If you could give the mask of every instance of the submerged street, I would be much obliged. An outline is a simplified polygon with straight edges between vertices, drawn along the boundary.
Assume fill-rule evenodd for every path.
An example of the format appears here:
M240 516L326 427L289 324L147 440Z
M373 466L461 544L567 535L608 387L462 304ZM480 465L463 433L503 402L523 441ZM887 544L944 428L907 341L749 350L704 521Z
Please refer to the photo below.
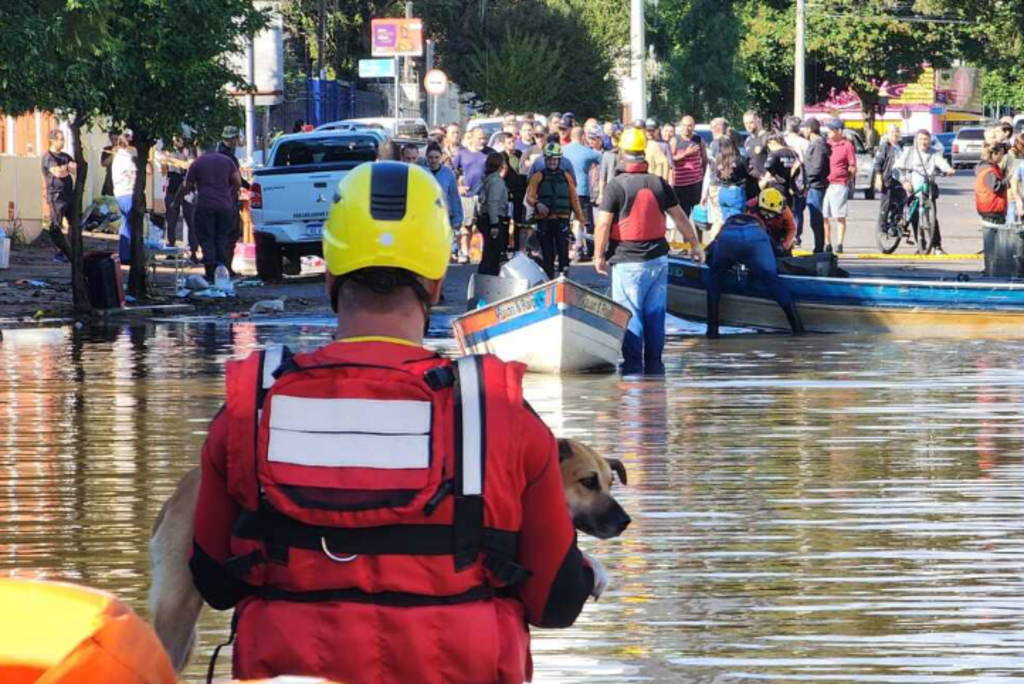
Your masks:
M535 682L559 682L1021 682L1024 610L1024 466L1019 458L1024 430L1024 364L1013 341L896 339L887 337L740 335L713 343L677 334L704 328L674 323L665 379L629 380L612 376L526 376L526 396L558 436L573 436L626 463L630 485L613 490L635 521L622 537L607 541L580 539L608 568L612 586L599 603L589 603L575 627L566 631L534 631ZM0 345L0 572L65 578L114 592L145 617L149 579L147 541L154 517L182 474L196 463L207 425L223 401L223 362L272 341L307 350L330 341L327 318L253 323L161 323L99 329L43 329L10 333ZM229 614L207 610L187 681L203 681L211 649L227 637ZM227 678L230 658L222 653L217 676ZM433 340L441 349L454 350L451 340Z

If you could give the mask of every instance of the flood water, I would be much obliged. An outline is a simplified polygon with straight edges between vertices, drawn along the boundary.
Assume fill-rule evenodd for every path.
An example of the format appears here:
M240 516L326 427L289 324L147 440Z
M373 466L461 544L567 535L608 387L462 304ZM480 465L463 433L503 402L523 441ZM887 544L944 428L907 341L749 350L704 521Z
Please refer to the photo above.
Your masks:
M613 588L569 630L533 632L538 682L1024 682L1024 360L1013 342L745 335L713 343L680 337L671 342L666 380L629 381L613 376L567 378L528 376L526 395L558 435L581 437L606 454L624 458L630 484L617 492L635 522L621 539L581 542L609 568ZM149 569L146 545L153 519L183 472L196 463L206 427L222 401L222 362L274 340L302 350L325 343L331 332L322 325L145 324L98 331L48 330L0 341L0 572L68 579L114 591L145 616ZM202 648L187 675L200 681L212 646L226 636L228 615L206 611L202 625ZM227 677L229 658L222 657L218 673Z

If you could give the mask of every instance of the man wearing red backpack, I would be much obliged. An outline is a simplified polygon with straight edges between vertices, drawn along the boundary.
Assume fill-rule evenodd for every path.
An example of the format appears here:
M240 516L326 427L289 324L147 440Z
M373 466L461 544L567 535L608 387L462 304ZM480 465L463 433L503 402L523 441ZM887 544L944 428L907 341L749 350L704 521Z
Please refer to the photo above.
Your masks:
M574 622L588 596L603 587L603 571L579 551L564 499L556 441L522 397L521 380L526 367L489 356L450 360L422 347L430 309L439 300L452 236L442 193L428 171L418 166L384 162L358 166L343 179L323 232L328 292L338 316L337 341L317 350L292 356L279 346L227 364L227 404L213 422L202 455L202 477L191 566L196 587L215 609L235 608L234 676L246 679L288 674L319 676L355 684L481 682L516 684L532 678L528 626L567 627Z

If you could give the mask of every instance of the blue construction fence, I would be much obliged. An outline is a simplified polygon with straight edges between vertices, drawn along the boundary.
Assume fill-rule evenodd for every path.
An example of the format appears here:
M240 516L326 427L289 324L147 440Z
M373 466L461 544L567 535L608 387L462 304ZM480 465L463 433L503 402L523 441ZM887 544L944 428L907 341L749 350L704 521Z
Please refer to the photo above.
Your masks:
M271 125L274 129L290 132L295 121L300 120L315 126L334 121L346 119L386 116L388 110L386 98L379 93L359 90L354 82L322 79L306 79L304 90L300 92L292 99L271 108Z

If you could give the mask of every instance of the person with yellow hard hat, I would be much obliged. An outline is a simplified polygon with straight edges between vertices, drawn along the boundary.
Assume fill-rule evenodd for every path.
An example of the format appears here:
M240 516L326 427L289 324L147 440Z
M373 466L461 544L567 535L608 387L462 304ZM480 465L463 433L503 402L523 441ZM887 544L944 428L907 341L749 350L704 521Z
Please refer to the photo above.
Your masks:
M251 680L285 673L317 676L352 684L480 682L519 683L531 678L528 626L569 627L588 598L607 584L600 564L580 553L562 492L557 445L549 429L523 400L521 381L526 368L487 355L450 360L422 347L431 306L438 301L449 260L451 228L442 190L425 168L390 161L358 165L340 183L323 232L327 292L338 317L336 341L312 352L296 354L275 346L226 365L227 404L214 420L204 447L191 569L196 587L214 609L236 608L232 675Z
M632 314L623 343L623 361L621 369L624 374L660 374L664 372L662 357L665 340L668 268L667 213L691 246L693 256L698 262L703 260L703 250L688 217L683 213L673 188L666 180L650 172L645 155L649 143L642 127L633 126L622 134L619 144L623 163L618 174L604 187L595 232L595 268L600 274L611 275L613 299L629 309Z
M772 243L773 249L777 257L785 257L792 256L792 249L796 239L797 227L793 213L787 205L784 195L776 187L767 187L759 192L758 196L747 202L747 211L761 220Z

